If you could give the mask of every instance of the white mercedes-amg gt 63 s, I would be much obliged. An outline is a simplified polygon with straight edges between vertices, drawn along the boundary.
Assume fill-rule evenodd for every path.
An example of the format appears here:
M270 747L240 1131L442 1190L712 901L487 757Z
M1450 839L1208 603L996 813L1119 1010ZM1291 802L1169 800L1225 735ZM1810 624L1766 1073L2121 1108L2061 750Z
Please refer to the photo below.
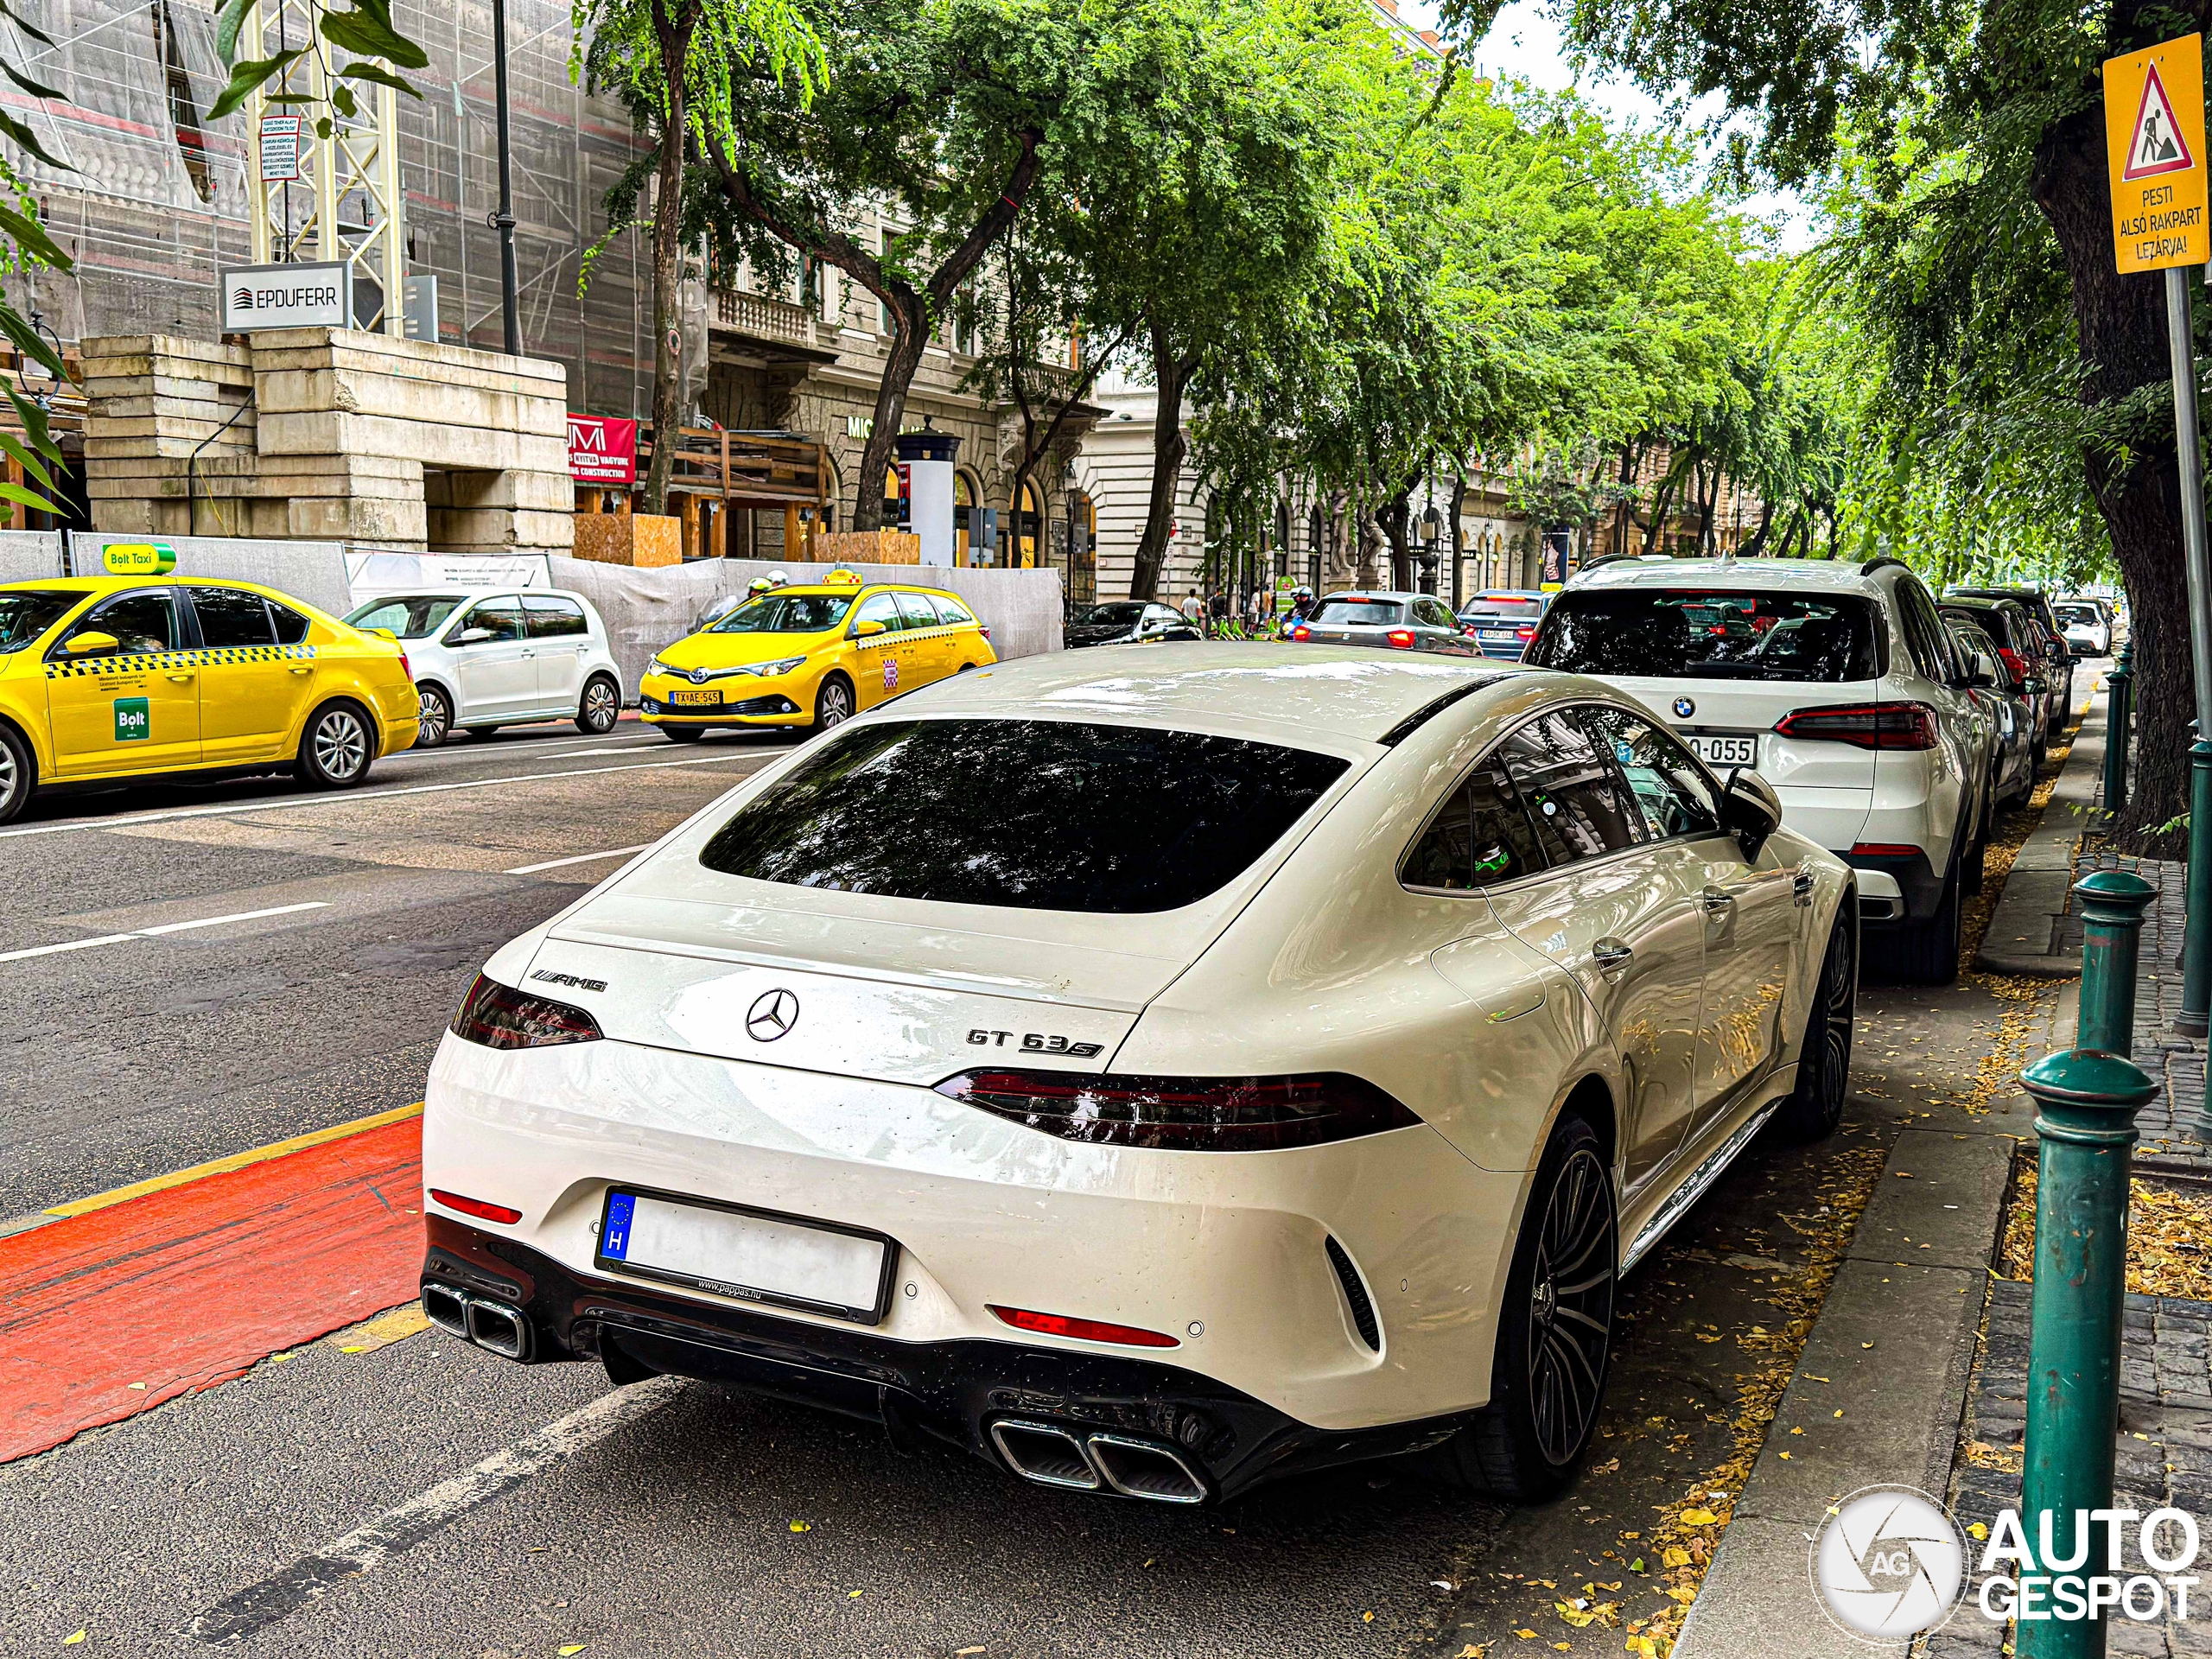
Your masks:
M682 1373L881 1421L901 1445L935 1436L1042 1484L1179 1503L1217 1500L1290 1471L1413 1450L1492 1492L1529 1498L1561 1486L1589 1444L1607 1375L1617 1281L1762 1128L1809 1139L1838 1123L1851 1053L1858 938L1852 871L1783 826L1773 792L1747 772L1722 783L1637 702L1595 681L1555 672L1327 647L1186 644L1036 657L940 682L794 749L486 964L438 1051L427 1091L425 1309L448 1331L518 1362L596 1359L617 1382Z

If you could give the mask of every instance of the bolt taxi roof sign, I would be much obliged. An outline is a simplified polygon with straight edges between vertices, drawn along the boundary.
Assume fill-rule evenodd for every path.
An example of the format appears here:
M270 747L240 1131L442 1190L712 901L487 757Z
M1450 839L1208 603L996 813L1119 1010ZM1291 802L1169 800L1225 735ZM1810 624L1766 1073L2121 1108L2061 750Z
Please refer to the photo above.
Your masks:
M2207 227L2207 181L2202 37L2194 34L2103 62L2104 102L2116 266L2123 274L2207 263L2212 257L2212 238Z
M107 575L123 576L164 575L174 572L177 563L175 549L162 543L130 543L116 542L103 548L102 564Z

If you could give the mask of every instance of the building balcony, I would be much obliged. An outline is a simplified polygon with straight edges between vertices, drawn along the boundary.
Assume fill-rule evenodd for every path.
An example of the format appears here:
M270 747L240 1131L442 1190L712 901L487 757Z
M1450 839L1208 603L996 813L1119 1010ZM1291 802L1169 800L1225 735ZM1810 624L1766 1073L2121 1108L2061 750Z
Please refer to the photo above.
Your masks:
M716 288L710 290L713 303L711 316L713 327L760 340L811 349L817 346L817 321L807 308L790 302L741 290Z

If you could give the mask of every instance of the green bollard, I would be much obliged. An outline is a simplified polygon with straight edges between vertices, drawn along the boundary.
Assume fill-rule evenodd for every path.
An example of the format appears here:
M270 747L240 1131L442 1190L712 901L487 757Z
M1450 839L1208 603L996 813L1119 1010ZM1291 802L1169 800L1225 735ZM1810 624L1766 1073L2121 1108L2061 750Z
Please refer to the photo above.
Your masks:
M2130 1164L2136 1114L2160 1086L2129 1059L2134 1020L2139 936L2155 889L2131 874L2100 870L2075 887L2086 927L2076 1046L2041 1058L2024 1071L2021 1082L2038 1104L2039 1154L2022 1523L2042 1567L2042 1516L2051 1513L2051 1554L2062 1563L2100 1545L2084 1512L2112 1506L2118 1412ZM2106 1652L2104 1623L2050 1619L2018 1624L2018 1659L2091 1659Z
M2108 813L2117 814L2126 805L2131 718L2132 668L2132 643L2122 645L2113 669L2107 677L2107 719L2103 772L2104 804Z
M2173 1023L2176 1033L2187 1037L2206 1037L2212 1013L2212 744L2201 733L2190 749L2190 805L2186 874L2186 915L2183 957L2183 983L2181 1007Z

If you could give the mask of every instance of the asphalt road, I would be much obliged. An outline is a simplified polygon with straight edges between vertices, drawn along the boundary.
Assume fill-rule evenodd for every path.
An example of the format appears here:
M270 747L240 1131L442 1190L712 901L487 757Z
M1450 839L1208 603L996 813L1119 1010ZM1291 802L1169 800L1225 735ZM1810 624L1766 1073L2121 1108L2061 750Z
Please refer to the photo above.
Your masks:
M191 1621L226 1607L260 1607L233 1649L249 1654L626 1655L1398 1655L1623 1650L1620 1629L1564 1624L1552 1605L1590 1582L1631 1618L1662 1605L1655 1578L1630 1570L1656 1509L1721 1478L1739 1451L1732 1419L1848 1211L1843 1196L1906 1122L1936 1128L1988 1049L2003 1007L1972 983L1937 992L1867 985L1847 1128L1816 1147L1757 1144L1630 1281L1606 1419L1590 1474L1558 1503L1516 1511L1444 1489L1415 1467L1377 1465L1281 1484L1218 1510L1190 1511L1046 1491L949 1452L901 1457L867 1425L668 1380L614 1395L589 1366L512 1367L431 1331L380 1345L341 1333L0 1471L0 1652L80 1654L207 1651ZM397 758L353 795L304 796L287 782L79 798L41 808L0 838L0 1217L417 1100L435 1039L480 961L780 748L735 737L679 749L627 721L605 741L556 728ZM346 1540L346 1572L302 1577L296 1563Z

